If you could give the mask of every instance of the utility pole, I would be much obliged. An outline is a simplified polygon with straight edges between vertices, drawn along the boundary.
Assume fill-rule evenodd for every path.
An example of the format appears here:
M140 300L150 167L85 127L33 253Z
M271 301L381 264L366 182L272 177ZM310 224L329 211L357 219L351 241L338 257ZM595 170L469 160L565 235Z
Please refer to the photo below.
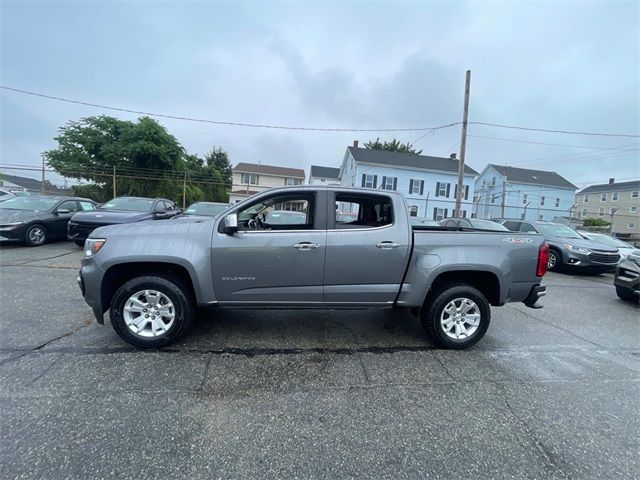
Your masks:
M524 220L528 219L526 217L527 208L530 204L531 202L529 201L525 204L524 209L524 215L523 220Z
M116 167L114 164L113 169L113 174L112 178L113 188L113 198L117 197L116 192Z
M502 185L501 206L501 218L505 218L505 205L506 185L506 176L502 176Z
M614 222L614 216L617 212L619 208L615 207L617 208L612 208L610 211L610 222L609 233L612 234L613 234Z
M464 107L462 129L460 154L457 184L457 191L455 207L455 213L454 217L461 218L461 205L464 192L463 187L464 171L466 147L467 130L470 87L471 70L467 70L466 73Z
M184 172L183 183L183 197L182 208L185 209L186 207L186 186L187 174L188 173Z
M41 194L44 195L45 193L45 158L43 154L42 159L41 178Z

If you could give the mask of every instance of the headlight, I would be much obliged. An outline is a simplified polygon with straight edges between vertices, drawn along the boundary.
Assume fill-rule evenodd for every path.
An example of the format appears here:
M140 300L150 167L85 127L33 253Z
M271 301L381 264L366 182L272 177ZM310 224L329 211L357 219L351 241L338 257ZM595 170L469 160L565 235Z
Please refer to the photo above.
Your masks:
M565 247L569 250L576 253L587 254L591 253L590 252L589 248L580 247L568 244L564 244Z
M85 256L88 257L92 256L98 253L98 252L103 246L107 239L96 239L88 238L85 242L84 248L85 252Z

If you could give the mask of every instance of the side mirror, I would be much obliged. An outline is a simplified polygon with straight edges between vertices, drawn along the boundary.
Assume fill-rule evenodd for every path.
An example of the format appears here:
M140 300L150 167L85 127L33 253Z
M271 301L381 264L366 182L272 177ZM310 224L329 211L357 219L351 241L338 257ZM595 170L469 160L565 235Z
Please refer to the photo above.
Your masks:
M238 231L238 219L237 214L233 213L226 216L223 220L223 232L226 234L231 235Z
M63 209L58 209L54 212L57 214L67 214L71 212L69 211L71 210L62 208Z

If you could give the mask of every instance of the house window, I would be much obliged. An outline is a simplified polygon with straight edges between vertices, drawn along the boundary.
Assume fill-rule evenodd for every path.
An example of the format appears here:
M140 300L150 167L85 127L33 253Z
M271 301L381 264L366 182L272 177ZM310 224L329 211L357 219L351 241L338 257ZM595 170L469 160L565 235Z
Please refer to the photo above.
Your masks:
M492 180L491 185L494 186L495 186L496 182L496 177L493 177Z
M540 205L543 206L544 206L545 202L545 196L541 196L540 199Z
M390 190L395 191L397 186L397 177L391 177L383 176L382 179L381 188L384 190Z
M377 176L369 174L363 174L362 177L362 187L367 188L376 188L376 184Z
M423 193L423 189L424 181L422 180L414 179L410 179L409 189L409 193L412 194L417 194L422 195Z
M492 195L491 198L491 202L492 204L496 203L497 196L496 195Z
M285 178L285 185L301 185L302 183L302 179L294 178ZM323 180L322 180L323 182L325 181Z
M638 198L639 196L639 191L632 191L631 194L631 198Z
M589 201L589 195L584 195L584 203L588 203Z
M631 229L635 229L636 227L636 223L632 222L631 222L627 224L627 228Z
M436 221L440 221L446 218L447 212L448 209L438 208L434 208L434 215L433 219Z
M436 196L439 196L448 197L447 193L449 189L450 188L448 183L438 182L437 181L436 190Z
M541 213L538 217L538 220L542 221L543 220L543 216Z
M560 206L560 198L556 198L555 202L555 206L556 208Z
M604 207L600 207L599 210L598 215L599 217L603 217L604 215L604 211L605 211Z
M630 213L636 213L638 212L638 208L637 206L633 206L629 208Z
M476 203L479 201L479 197L478 195L474 195L473 198L473 202Z
M618 201L619 195L619 193L617 192L612 192L612 195L611 200L614 201Z
M584 217L587 215L587 209L585 208L583 208L581 212L581 216Z
M241 176L241 183L244 184L257 185L258 183L258 175L253 173L242 173Z
M528 199L528 195L526 194L523 195L522 204L526 204Z
M411 205L410 208L410 216L413 217L417 217L418 215L419 210L418 206L414 205Z
M601 202L606 202L607 200L607 193L602 193L601 196Z

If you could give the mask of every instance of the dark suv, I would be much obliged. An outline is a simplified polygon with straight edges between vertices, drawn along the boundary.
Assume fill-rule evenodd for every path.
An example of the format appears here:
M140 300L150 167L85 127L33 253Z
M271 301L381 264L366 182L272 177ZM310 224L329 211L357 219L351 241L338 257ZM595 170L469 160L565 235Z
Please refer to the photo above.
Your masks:
M597 273L606 272L613 272L620 258L618 249L583 238L579 233L566 225L545 221L539 221L508 219L495 219L510 231L537 233L543 235L550 248L548 270L579 270Z

